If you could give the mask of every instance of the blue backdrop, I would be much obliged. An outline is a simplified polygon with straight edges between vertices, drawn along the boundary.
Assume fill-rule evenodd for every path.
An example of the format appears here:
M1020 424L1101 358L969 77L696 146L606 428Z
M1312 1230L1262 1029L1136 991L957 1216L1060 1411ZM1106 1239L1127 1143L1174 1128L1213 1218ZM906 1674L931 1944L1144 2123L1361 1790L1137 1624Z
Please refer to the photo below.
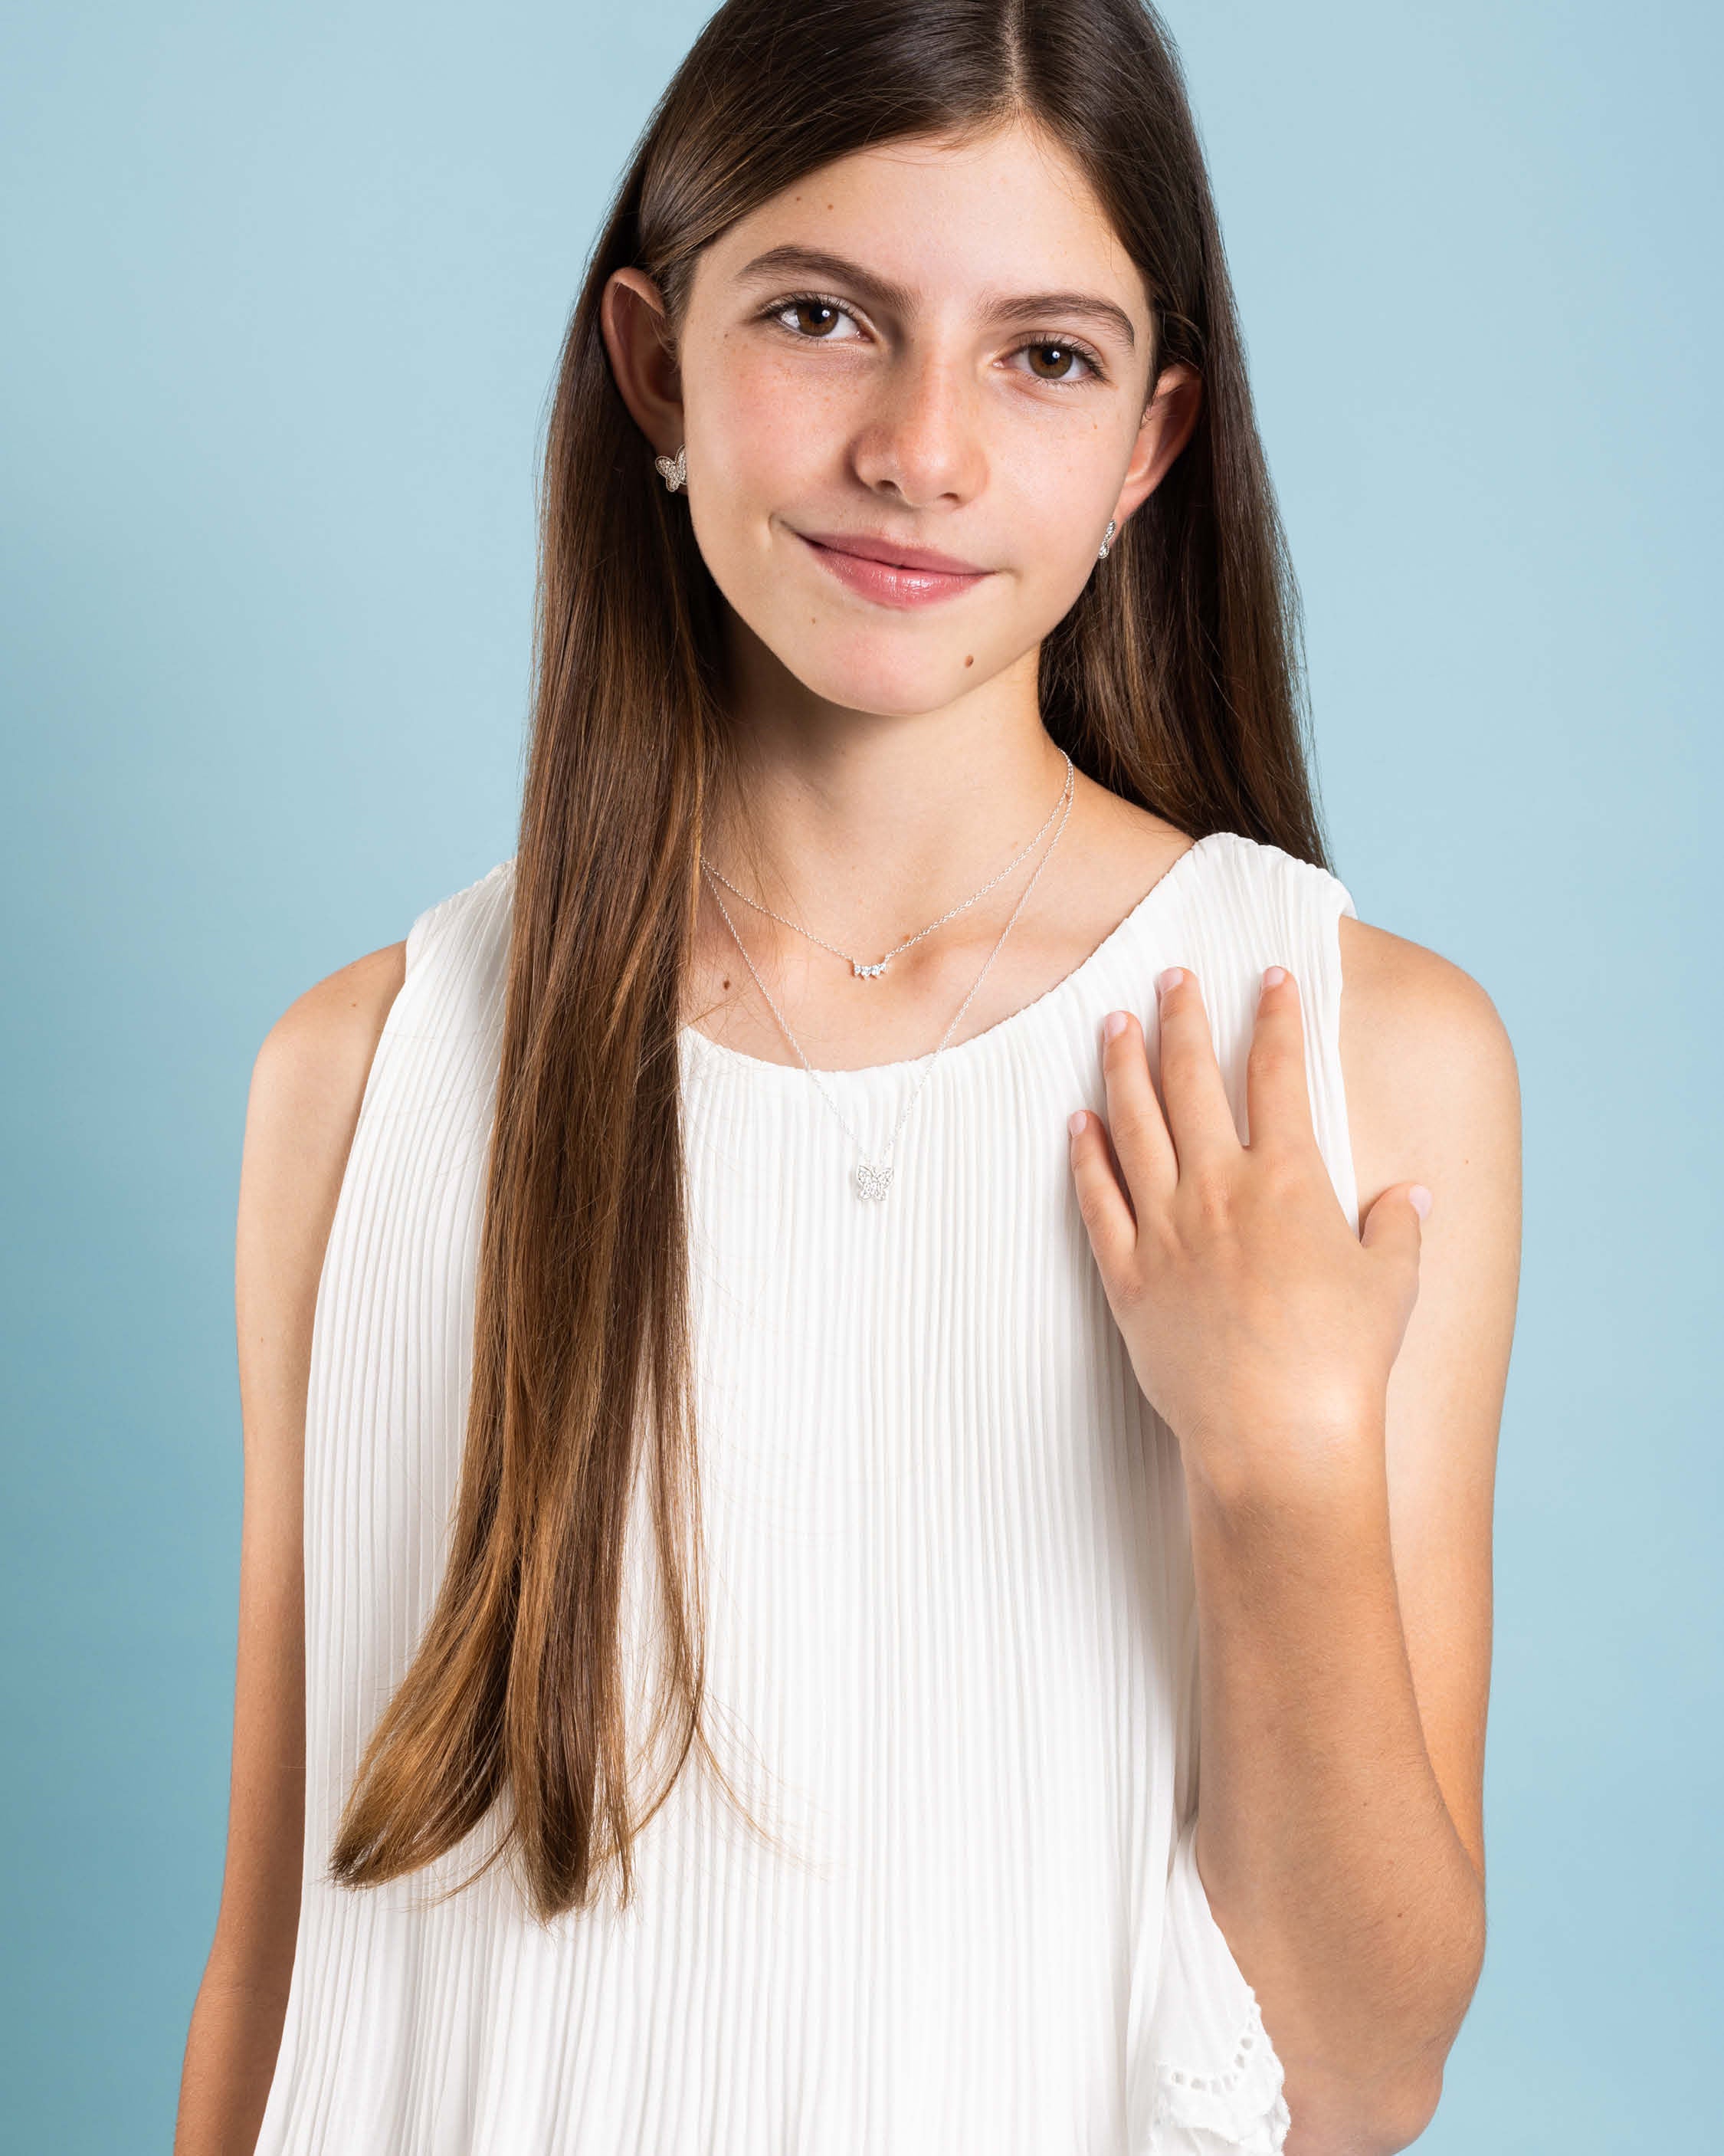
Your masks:
M292 998L511 851L528 665L536 466L556 346L608 187L703 10L367 0L23 5L0 51L4 335L0 340L0 707L5 723L4 1358L5 2106L17 2146L71 2155L168 2147L186 2023L216 1913L225 1816L242 1478L232 1311L232 1225L250 1060ZM1450 956L1493 994L1520 1055L1526 1124L1526 1265L1501 1455L1496 1678L1487 1777L1491 1932L1486 1972L1425 2148L1476 2156L1702 2148L1716 2138L1720 1911L1719 1286L1718 681L1721 18L1701 5L1172 0L1234 266L1267 443L1303 580L1326 813L1361 915Z

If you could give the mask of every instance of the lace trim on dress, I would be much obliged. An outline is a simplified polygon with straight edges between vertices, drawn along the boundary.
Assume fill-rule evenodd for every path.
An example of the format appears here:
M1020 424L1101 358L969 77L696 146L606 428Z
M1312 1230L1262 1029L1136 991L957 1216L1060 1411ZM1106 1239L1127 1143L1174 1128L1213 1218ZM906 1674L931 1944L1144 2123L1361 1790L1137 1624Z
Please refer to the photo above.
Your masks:
M1282 2156L1291 2118L1283 2096L1284 2069L1265 2030L1254 1994L1247 2021L1236 2041L1229 2066L1202 2073L1166 2059L1158 2063L1155 2106L1147 2156L1212 2156L1219 2149L1239 2152L1239 2156Z

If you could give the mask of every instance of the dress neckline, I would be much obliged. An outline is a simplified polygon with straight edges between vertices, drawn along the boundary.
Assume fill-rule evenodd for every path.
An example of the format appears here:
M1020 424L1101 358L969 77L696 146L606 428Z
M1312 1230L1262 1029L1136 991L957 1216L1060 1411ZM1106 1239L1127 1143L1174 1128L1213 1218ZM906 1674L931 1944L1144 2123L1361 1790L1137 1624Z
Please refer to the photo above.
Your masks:
M1175 859L1123 917L1078 964L1040 994L982 1030L947 1048L943 1060L947 1065L1000 1047L1054 1014L1151 916L1191 878L1188 865L1231 834L1218 830L1196 840ZM805 1084L808 1073L800 1061L785 1063L754 1055L720 1043L687 1021L678 1032L695 1054L741 1073L759 1075L764 1081ZM854 1085L878 1080L898 1080L922 1068L936 1051L931 1050L918 1056L887 1062L830 1070L815 1065L815 1075L824 1081Z

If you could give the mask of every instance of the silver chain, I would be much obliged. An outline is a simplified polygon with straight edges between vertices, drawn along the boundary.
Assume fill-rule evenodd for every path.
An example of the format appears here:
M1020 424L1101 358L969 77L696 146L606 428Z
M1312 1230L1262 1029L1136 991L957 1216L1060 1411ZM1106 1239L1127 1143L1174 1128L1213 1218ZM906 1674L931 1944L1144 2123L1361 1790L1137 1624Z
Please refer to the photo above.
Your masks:
M1065 791L1057 799L1043 824L1016 856L967 900L960 903L870 964L826 942L809 929L754 900L702 858L702 865L746 903L848 962L855 978L875 978L883 975L892 959L968 908L1020 865L1048 829L1072 788L1073 766L1070 754L1064 752L1066 767Z
M853 1183L859 1198L881 1199L890 1188L894 1171L890 1156L903 1127L952 1034L983 982L1056 846L1069 817L1073 789L1073 768L1068 756L1065 786L1054 813L1060 812L1059 828L1025 887L977 978L933 1052L878 1158L870 1161L856 1133L838 1108L819 1074L808 1060L793 1031L768 992L716 891L712 896L761 993L830 1111L855 1146L859 1157Z

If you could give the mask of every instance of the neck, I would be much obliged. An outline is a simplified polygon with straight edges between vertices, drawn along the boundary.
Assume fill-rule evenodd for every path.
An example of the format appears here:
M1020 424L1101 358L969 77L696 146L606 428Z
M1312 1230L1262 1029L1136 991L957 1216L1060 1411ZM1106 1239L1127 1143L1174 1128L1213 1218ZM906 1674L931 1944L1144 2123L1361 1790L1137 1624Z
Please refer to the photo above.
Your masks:
M804 692L753 701L732 726L728 757L707 810L704 860L757 903L786 915L835 942L857 948L885 947L967 898L1025 847L1058 803L1065 782L1065 758L1044 729L1034 700L996 680L986 691L936 713L888 714L841 710Z

